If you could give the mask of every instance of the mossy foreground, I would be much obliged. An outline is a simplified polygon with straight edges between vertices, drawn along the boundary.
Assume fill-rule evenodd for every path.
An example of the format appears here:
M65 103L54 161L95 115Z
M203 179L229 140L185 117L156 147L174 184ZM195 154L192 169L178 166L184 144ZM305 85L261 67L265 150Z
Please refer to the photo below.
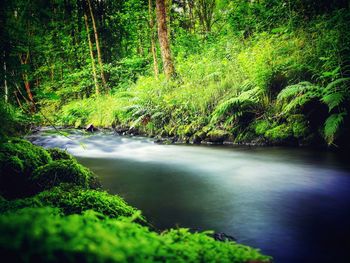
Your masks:
M148 223L139 210L130 206L119 196L109 194L98 189L93 189L97 183L96 177L89 169L82 166L71 156L67 153L57 149L47 151L24 140L11 139L4 142L0 147L1 183L0 192L6 198L0 197L0 252L3 258L18 262L124 262L270 262L271 258L263 255L257 250L231 241L220 242L213 239L210 235L211 231L200 233L192 233L187 229L173 229L160 233L151 230L147 227ZM93 179L95 185L88 183ZM21 199L17 197L28 196Z

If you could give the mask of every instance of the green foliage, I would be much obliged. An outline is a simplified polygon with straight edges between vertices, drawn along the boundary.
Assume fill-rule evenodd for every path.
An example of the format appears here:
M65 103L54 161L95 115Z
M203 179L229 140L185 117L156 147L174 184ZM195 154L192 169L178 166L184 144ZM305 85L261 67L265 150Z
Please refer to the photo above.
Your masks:
M225 118L231 118L230 121L233 121L245 114L254 113L256 108L258 107L259 97L261 90L257 88L242 92L241 94L236 97L226 100L218 105L213 112L211 122L215 122L214 123L223 119L228 120Z
M1 140L6 136L11 136L15 135L24 130L26 125L28 124L29 119L26 117L24 115L20 110L9 104L5 103L1 100L0 103L0 123L2 124L0 127L0 140Z
M341 128L347 114L349 108L350 100L350 78L338 78L327 85L323 91L323 96L321 100L327 105L331 114L325 122L324 127L324 135L326 140L329 145L334 143L335 140L340 133Z
M348 26L350 15L346 1L311 1L307 0L289 1L274 0L268 1L191 1L192 6L183 7L183 1L174 1L168 11L172 54L178 78L167 81L161 73L158 79L154 77L150 39L152 31L149 27L150 14L154 19L154 12L148 13L147 2L131 0L123 1L91 1L96 19L97 32L100 36L103 69L108 83L104 88L101 79L101 69L96 57L97 81L102 91L106 91L103 96L97 96L91 70L91 59L85 22L79 10L84 10L84 2L80 1L51 3L44 7L40 2L27 7L17 0L7 2L9 7L4 14L6 39L16 43L15 56L30 51L30 62L25 65L18 65L8 58L14 57L10 50L5 50L5 59L13 76L6 75L9 80L10 93L16 92L17 97L10 96L10 102L26 104L26 91L22 84L19 88L25 96L18 96L17 79L28 76L38 108L56 124L83 128L88 123L104 127L117 126L128 127L150 135L165 135L188 137L205 128L228 131L235 137L245 133L251 138L264 136L263 130L255 129L252 124L261 119L273 120L270 129L283 124L292 126L294 121L288 121L289 116L303 114L306 122L296 122L292 137L301 139L310 133L319 135L326 119L333 114L349 112L349 72L350 36ZM336 133L324 139L330 144L343 136L341 130L347 127L349 119L345 118ZM313 110L318 111L320 103L329 107L329 113L316 119ZM94 55L97 54L89 16L89 23ZM162 70L160 51L156 42L156 57ZM14 19L12 10L20 10L22 15ZM35 21L27 28L23 27L33 15ZM210 2L210 8L203 7Z
M327 118L327 119L324 126L324 135L328 143L328 144L332 144L334 142L335 138L339 132L340 130L341 124L343 123L344 119L347 114L347 112L343 112L341 113L337 113L333 114Z
M28 195L32 192L30 181L32 172L39 167L47 164L51 162L51 158L47 151L41 147L36 146L29 142L24 140L12 138L1 144L0 145L0 190L3 195L10 198Z
M289 86L285 88L279 93L277 98L279 102L282 102L283 113L292 113L299 110L307 104L315 100L319 100L321 97L321 88L309 82L301 82L301 83Z
M26 208L13 213L4 214L0 216L0 230L2 234L0 238L0 244L2 255L7 258L16 261L28 261L63 262L74 262L78 261L91 262L152 262L159 261L182 262L229 262L245 262L257 260L263 262L268 262L270 258L260 254L257 250L231 242L218 242L203 233L190 234L186 229L173 230L160 235L132 222L132 219L119 220L106 218L101 214L92 211L88 211L81 215L60 216L59 210L50 208Z
M32 183L36 186L38 191L49 189L62 183L67 183L86 188L93 186L90 184L95 183L95 175L87 168L81 165L73 160L57 160L45 165L38 168L33 172L32 179Z
M323 95L322 100L329 108L330 112L337 107L342 107L346 102L347 104L350 100L350 89L349 91L350 84L350 78L340 78L333 81L327 85L323 91Z

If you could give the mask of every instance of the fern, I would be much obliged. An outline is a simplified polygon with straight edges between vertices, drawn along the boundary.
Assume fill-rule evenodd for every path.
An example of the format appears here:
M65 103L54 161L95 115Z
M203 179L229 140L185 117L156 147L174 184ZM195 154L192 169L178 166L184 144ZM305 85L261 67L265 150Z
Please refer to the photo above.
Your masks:
M328 106L329 110L329 112L340 105L341 105L345 98L345 94L341 92L336 92L334 93L328 94L322 97L322 102L324 103Z
M235 119L241 116L245 113L253 111L256 108L262 93L260 88L256 87L256 88L243 92L237 97L229 98L231 99L226 100L218 105L212 114L211 122L213 123L225 118L229 114L229 119L233 121Z
M329 116L325 122L324 127L324 135L327 142L330 146L333 143L336 138L336 135L340 129L342 122L343 124L344 119L347 114L347 112L340 112L342 113L331 114L333 115Z
M330 113L334 108L338 107L342 107L341 106L345 101L349 100L350 95L349 94L349 86L350 78L340 78L328 84L324 90L322 99L320 100L328 106Z
M278 94L277 99L278 102L282 103L283 113L285 114L290 113L312 101L316 99L319 100L321 96L321 89L320 87L309 82L300 82L300 83L293 85L288 86L285 88Z

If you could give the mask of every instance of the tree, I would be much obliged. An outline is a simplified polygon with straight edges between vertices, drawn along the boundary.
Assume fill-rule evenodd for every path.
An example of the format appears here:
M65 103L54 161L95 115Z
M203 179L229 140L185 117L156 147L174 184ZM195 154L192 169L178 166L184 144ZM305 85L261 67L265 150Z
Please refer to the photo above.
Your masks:
M88 20L86 13L84 13L84 17L85 23L86 31L88 38L89 48L91 60L92 71L95 85L95 90L97 95L100 93L99 88L99 86L97 78L96 70L95 65L95 61L93 51L93 46L91 40L89 29Z
M151 49L153 60L154 73L156 78L158 78L159 71L157 58L157 54L155 41L154 26L153 9L152 0L149 0L149 21L150 31L151 45Z
M211 32L212 23L213 19L214 9L215 9L216 1L214 0L198 0L196 8L196 12L198 16L200 24L202 28L204 33L207 33Z
M97 51L98 61L99 64L101 77L103 86L106 86L106 82L104 72L102 59L100 46L99 41L98 33L97 29L94 15L91 3L91 0L87 0L88 5L90 13L93 26L94 33L96 46Z
M164 73L165 73L167 79L169 79L173 76L175 75L175 69L173 64L169 42L167 26L165 0L156 0L156 12L158 27L158 37L160 45L162 57Z

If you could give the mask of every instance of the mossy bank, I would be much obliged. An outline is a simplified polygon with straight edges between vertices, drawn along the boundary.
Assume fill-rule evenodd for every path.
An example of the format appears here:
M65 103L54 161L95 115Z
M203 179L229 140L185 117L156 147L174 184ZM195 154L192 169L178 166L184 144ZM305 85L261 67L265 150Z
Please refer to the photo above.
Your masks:
M0 230L2 234L0 238L0 250L3 256L14 261L27 262L39 261L56 262L182 262L270 262L271 258L261 254L258 250L230 241L218 242L211 236L212 232L192 233L187 229L171 229L161 233L154 230L149 224L140 211L126 203L123 199L116 195L111 195L101 190L97 176L88 169L79 164L76 159L64 151L57 149L46 150L27 141L15 138L9 138L1 142L0 149L0 164L1 170L0 183Z

